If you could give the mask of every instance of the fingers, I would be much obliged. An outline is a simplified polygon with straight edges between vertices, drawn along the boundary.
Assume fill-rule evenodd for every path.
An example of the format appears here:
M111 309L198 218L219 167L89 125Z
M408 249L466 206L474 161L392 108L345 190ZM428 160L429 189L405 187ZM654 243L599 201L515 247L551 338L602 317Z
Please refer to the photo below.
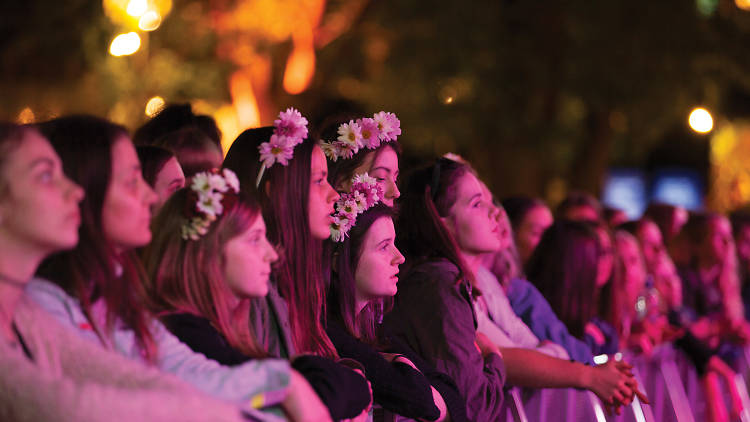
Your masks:
M645 394L636 388L635 387L634 391L638 398L642 404L650 404L650 402Z

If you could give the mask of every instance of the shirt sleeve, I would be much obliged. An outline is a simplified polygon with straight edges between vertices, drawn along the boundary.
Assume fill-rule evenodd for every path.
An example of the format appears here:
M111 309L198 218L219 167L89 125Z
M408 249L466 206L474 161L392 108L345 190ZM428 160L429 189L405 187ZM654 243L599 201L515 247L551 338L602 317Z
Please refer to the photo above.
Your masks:
M540 340L548 340L562 346L567 352L571 359L586 364L593 365L593 353L587 344L571 335L564 323L560 321L543 295L527 280L515 279L511 283L507 293L508 298L514 311Z
M255 360L233 367L223 366L199 353L193 351L174 336L158 321L153 320L152 325L152 333L158 352L156 366L163 371L174 375L210 395L239 405L243 409L255 409L279 404L286 396L290 381L290 366L287 361L276 359ZM57 286L45 281L36 281L27 291L34 301L51 314L57 321L70 328L82 337L89 339L96 338L90 326L84 326L86 320L75 299L69 296ZM123 327L120 334L113 336L116 340L113 349L120 353L135 349L133 332Z
M501 413L505 375L504 362L498 354L492 354L485 360L475 344L475 326L473 310L462 283L455 283L456 271L445 265L438 265L425 272L411 272L400 282L394 310L388 317L387 322L394 334L401 336L416 352L437 369L451 376L467 403L467 415L470 420L498 420Z
M36 306L29 304L17 320L19 331L29 345L35 358L33 363L19 351L3 350L0 356L0 414L2 420L35 421L39 420L116 421L139 420L171 420L200 421L209 420L242 421L240 410L237 406L208 397L175 378L95 346L80 338L67 328L62 326Z
M218 330L216 330L206 318L186 313L166 314L161 320L165 327L182 342L188 346L194 351L202 354L208 358L226 366L235 366L246 362L252 359L231 346Z
M375 349L353 337L337 322L329 321L327 332L337 351L341 357L355 359L364 365L366 378L371 382L374 401L390 411L405 417L433 420L439 418L439 409L435 406L430 385L424 375L407 364L396 362L390 363Z

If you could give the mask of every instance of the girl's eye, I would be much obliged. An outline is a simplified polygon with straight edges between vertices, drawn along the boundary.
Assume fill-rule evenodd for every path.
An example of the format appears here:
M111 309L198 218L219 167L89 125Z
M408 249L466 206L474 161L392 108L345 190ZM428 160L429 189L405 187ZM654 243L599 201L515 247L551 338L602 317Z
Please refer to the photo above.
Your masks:
M39 180L43 183L48 183L53 180L53 176L52 171L48 170L43 172L39 175Z

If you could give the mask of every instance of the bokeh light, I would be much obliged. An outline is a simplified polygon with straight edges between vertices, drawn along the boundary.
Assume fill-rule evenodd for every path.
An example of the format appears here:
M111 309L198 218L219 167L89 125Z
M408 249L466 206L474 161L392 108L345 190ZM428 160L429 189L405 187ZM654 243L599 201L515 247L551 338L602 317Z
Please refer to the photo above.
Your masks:
M26 107L21 110L16 119L17 124L30 124L35 122L36 118L34 113L30 107Z
M148 4L146 0L130 0L126 10L129 15L135 17L140 17L146 12L148 8Z
M145 13L140 17L139 22L139 28L144 31L153 31L157 29L160 25L162 20L160 14L156 11L150 10Z
M713 128L713 119L710 113L704 108L699 107L692 110L689 116L688 122L691 129L699 133L706 133L710 132Z
M134 54L140 48L141 40L137 33L133 32L125 34L121 34L114 38L109 49L110 54L117 57Z
M152 117L162 110L165 105L165 101L162 97L158 96L153 96L147 103L145 109L145 113L148 117Z

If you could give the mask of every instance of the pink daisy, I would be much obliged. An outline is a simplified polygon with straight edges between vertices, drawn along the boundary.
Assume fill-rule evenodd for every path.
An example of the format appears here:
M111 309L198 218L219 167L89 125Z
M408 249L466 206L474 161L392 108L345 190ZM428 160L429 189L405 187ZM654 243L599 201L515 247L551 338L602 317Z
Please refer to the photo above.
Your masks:
M259 146L260 158L267 169L277 162L284 166L288 165L288 161L293 157L293 146L290 141L290 139L284 136L280 136L273 134L268 142L263 143Z
M303 139L307 137L308 131L307 126L308 122L306 118L303 117L299 111L293 108L289 108L285 111L280 113L278 119L274 121L274 133L277 135L287 137L291 140L293 145L300 143Z

